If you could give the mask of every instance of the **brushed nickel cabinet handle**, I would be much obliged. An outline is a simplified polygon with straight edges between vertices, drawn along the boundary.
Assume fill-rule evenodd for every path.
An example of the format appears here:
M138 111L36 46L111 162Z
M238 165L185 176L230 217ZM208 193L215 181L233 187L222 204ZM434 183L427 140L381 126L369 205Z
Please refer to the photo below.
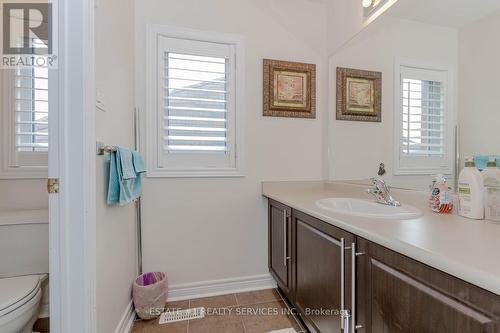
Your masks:
M365 326L356 324L357 317L356 319L356 265L357 267L356 257L366 254L362 252L356 253L356 243L351 243L351 262L352 260L351 267L351 303L352 305L350 321L351 319L351 325L352 333L355 333L357 329L363 328Z
M341 331L342 329L344 333L345 331L345 327L346 325L344 316L345 316L345 283L345 270L344 266L345 262L345 239L341 237L340 241L340 245L341 253L340 261L341 287Z
M287 245L288 235L287 233L288 229L288 214L286 209L284 209L283 212L283 217L284 215L283 222L284 235L283 246L284 253L283 256L283 262L284 266L288 266L288 261L290 258L288 255L288 243Z
M345 323L344 330L345 333L350 333L350 317L349 310L346 310L345 312L344 319Z

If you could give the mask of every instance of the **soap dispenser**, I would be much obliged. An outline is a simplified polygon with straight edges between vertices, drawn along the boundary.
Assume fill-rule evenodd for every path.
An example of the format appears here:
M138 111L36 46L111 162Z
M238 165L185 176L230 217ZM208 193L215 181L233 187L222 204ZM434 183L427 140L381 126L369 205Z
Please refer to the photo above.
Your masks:
M484 185L485 217L487 220L496 221L500 221L500 171L497 167L496 159L494 157L490 157L489 161L486 168L482 172L482 174Z
M475 161L471 158L466 158L465 167L460 173L458 183L459 207L459 215L473 219L484 219L484 188L483 177L479 171L475 166Z
M446 214L451 213L453 209L453 205L452 200L446 178L441 173L434 178L433 183L431 187L431 196L429 201L429 205L432 211L438 213Z

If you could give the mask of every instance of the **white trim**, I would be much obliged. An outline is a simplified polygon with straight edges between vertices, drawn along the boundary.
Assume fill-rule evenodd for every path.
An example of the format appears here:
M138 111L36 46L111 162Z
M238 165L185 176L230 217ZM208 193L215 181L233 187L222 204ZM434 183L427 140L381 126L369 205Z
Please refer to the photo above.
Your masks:
M49 178L60 178L60 194L49 194L50 274L50 287L51 333L96 333L95 279L95 169L94 104L94 26L94 0L68 0L58 2L58 28L54 27L59 33L58 78L59 92L57 110L49 110L57 117L51 119L50 124L52 130L49 139Z
M449 175L453 174L455 149L454 148L454 131L457 113L456 106L456 92L455 70L454 66L446 64L439 64L426 61L395 57L394 66L394 136L393 159L393 172L395 176L412 175L423 175L444 174ZM400 104L401 106L401 90L400 86L401 76L401 66L446 72L447 76L447 108L445 148L446 150L446 167L440 168L417 166L413 168L403 167L400 164L400 135L401 113Z
M84 292L83 299L85 308L83 318L86 322L85 333L92 333L97 332L97 306L96 302L97 264L97 240L96 185L96 164L97 166L95 125L96 123L96 110L95 106L96 100L95 67L95 23L94 18L96 5L95 4L96 0L86 0L83 13L84 17L83 43L85 51L83 61L83 97L84 101L83 110L85 116L84 121L84 140L83 144L84 154L83 158L84 160L84 182L83 186L85 203L83 212L85 221L85 230L83 235L84 269L84 275L83 279L84 287Z
M65 272L66 267L62 264L66 248L65 243L65 229L63 225L65 218L65 213L63 200L65 192L61 188L61 195L51 194L48 199L49 209L49 288L50 328L53 333L64 333L63 319L66 315L67 295ZM59 139L65 137L65 130L64 126L66 93L64 86L66 70L66 43L64 39L67 33L63 27L66 27L65 3L57 3L57 10L53 15L59 17L56 21L58 26L53 26L53 31L57 31L59 51L58 71L49 71L49 118L49 150L48 177L55 178L60 178L60 171L65 165L64 161L63 144ZM57 92L57 103L52 96L54 92L53 86Z
M250 291L276 288L276 283L269 273L261 275L225 279L173 285L169 287L168 298L169 301L174 301L221 295Z
M144 90L145 102L144 121L140 122L146 126L142 131L145 135L141 149L144 153L148 168L147 177L158 178L212 177L241 177L245 175L244 126L246 116L245 107L245 57L244 38L240 35L203 31L162 25L150 24L146 26L145 91ZM157 53L157 36L163 36L172 38L189 39L214 43L233 44L236 50L235 66L236 70L235 91L236 104L235 139L235 167L229 168L190 170L173 170L158 167L158 161L157 122L156 118L157 106L157 62L150 59L156 59Z
M135 312L134 308L133 303L131 300L130 302L127 306L121 319L115 331L115 333L129 333L132 329L135 318Z
M8 167L3 163L1 163L0 168L0 179L43 179L47 178L48 172L48 167L26 167L28 166L22 167Z

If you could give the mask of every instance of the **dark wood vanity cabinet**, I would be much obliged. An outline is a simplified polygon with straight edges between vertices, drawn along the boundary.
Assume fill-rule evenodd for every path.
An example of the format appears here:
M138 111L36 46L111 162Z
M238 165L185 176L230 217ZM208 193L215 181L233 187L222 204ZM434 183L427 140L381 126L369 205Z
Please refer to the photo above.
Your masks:
M383 333L398 332L416 332L437 333L450 332L471 333L500 332L499 320L500 316L500 297L494 294L369 241L357 237L358 251L364 254L358 258L357 277L358 285L357 292L358 308L364 310L359 313L358 322L364 326L363 332Z
M297 311L310 332L319 333L351 333L358 332L381 333L403 332L420 333L473 333L500 332L500 296L492 293L400 254L303 213L289 208L273 200L269 200L269 268L279 287ZM345 317L338 312L343 309Z
M354 236L338 228L293 209L292 216L292 259L293 303L302 316L303 321L310 332L327 333L340 332L342 324L339 310L343 308L350 308L351 304L349 296L351 287L351 263L348 259L345 248L350 246L354 241Z
M292 273L290 256L291 250L291 209L288 207L278 202L269 199L268 211L269 219L268 239L269 249L268 266L271 273L282 291L288 298L292 298L291 289L291 275Z

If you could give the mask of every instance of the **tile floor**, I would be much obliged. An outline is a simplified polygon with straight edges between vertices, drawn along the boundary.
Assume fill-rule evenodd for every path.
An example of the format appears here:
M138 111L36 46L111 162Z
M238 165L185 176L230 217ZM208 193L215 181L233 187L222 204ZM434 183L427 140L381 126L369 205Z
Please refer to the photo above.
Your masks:
M272 289L255 291L174 302L167 303L166 309L205 307L207 312L205 318L160 325L157 319L149 321L137 320L134 325L131 333L262 333L289 328L293 328L298 332L306 332L298 320L287 312L287 306L276 289Z

